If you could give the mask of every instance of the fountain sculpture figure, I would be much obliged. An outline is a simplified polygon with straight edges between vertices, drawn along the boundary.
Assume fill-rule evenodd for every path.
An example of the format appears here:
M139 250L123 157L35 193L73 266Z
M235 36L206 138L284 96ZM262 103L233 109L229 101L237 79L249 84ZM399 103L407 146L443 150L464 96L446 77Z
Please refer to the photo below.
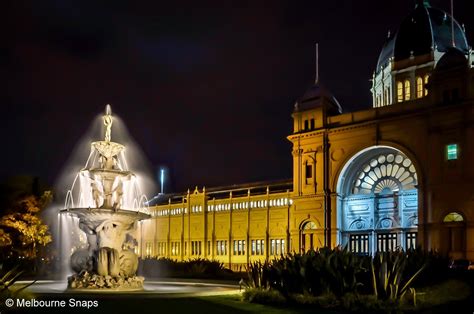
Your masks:
M136 276L138 264L138 257L133 250L133 232L136 228L137 222L150 217L146 204L141 202L145 199L141 194L135 174L127 169L124 152L124 146L111 140L111 135L113 119L109 105L107 105L103 121L105 128L105 137L103 141L96 141L91 144L91 153L85 166L78 174L68 195L62 214L69 214L78 218L79 227L85 234L87 238L87 247L77 249L72 253L70 263L75 274L68 278L68 288L73 289L101 289L128 290L143 289L143 277ZM75 204L73 198L74 191L79 197L79 203Z

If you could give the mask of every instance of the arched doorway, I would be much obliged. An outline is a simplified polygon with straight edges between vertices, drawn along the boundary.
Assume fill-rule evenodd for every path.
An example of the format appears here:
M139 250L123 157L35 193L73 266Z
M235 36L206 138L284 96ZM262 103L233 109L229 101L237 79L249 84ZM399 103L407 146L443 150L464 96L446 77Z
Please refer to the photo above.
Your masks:
M394 148L385 146L376 146L361 151L346 163L340 175L337 187L338 199L338 225L340 232L340 241L342 245L347 245L351 251L361 254L372 254L377 251L391 251L399 248L406 249L416 248L417 242L418 205L417 174L414 164L404 153Z
M316 237L316 232L317 226L315 222L311 221L308 221L303 224L302 225L300 229L300 241L301 245L300 247L302 252L304 252L315 249L317 247L316 243L317 235Z
M443 251L447 252L450 257L454 259L465 258L466 241L465 219L461 214L457 212L451 212L444 216L443 221L443 228L441 240L442 242Z

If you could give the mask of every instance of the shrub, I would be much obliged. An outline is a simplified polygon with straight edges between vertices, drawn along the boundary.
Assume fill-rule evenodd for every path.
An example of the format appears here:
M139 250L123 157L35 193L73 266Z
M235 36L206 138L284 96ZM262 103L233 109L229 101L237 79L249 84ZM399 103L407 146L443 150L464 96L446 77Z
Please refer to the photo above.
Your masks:
M208 278L225 277L232 273L232 272L224 267L223 263L219 262L200 258L184 261L177 261L167 258L151 259L146 259L140 260L140 264L139 273L146 277L181 277L204 278Z
M271 290L256 288L249 288L244 291L243 295L243 299L248 302L255 303L271 305L282 305L286 303L285 297L279 292L275 290Z
M419 275L414 285L416 287L422 287L439 283L445 280L449 277L449 271L448 267L449 261L449 257L438 252L431 250L427 252L418 247L417 249L409 250L406 252L407 256L407 264L404 272L404 276L410 276L423 266L425 267L424 271ZM436 277L432 275L436 273Z
M309 294L315 296L325 293L332 293L337 296L341 296L348 292L354 292L363 284L360 280L360 274L369 271L365 266L365 258L354 254L346 249L337 248L333 249L326 248L322 248L316 251L312 250L301 254L290 254L273 261L270 265L265 264L260 266L267 268L266 272L271 287L279 291L287 297L291 294ZM258 264L253 266L258 267Z
M425 266L424 264L413 274L407 275L405 270L408 258L406 253L400 251L398 252L387 252L377 253L374 257L372 261L371 267L373 287L373 292L379 299L395 301L399 301L409 289L412 283L423 270ZM414 290L411 290L414 295Z
M344 310L352 312L367 313L375 313L379 312L382 313L391 311L396 309L398 305L396 302L383 300L378 299L375 295L363 295L355 293L346 293L341 299L341 306Z
M23 274L25 272L22 270L20 270L20 266L18 265L6 272L0 279L0 297L4 299L8 298L29 297L29 296L25 291L26 288L35 283L35 280L13 291L13 286Z
M253 288L268 289L270 286L269 278L270 270L270 264L266 261L263 263L259 261L255 261L257 262L249 263L246 268L247 279L244 284L249 288Z
M291 296L291 301L299 305L308 306L315 306L321 308L335 308L339 306L339 302L337 298L334 294L330 293L326 293L319 296L314 296L306 294L297 294Z

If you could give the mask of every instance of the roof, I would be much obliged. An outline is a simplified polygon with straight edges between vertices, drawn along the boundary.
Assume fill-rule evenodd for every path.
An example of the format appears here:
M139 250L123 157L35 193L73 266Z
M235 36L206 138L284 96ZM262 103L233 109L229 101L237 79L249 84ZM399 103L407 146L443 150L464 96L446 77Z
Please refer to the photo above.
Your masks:
M414 57L431 53L434 50L441 52L445 52L452 46L452 38L451 25L452 17L447 13L440 9L431 7L428 1L419 1L414 9L402 22L397 32L392 35L389 35L383 47L378 59L376 72L386 65L392 57L395 62L406 59L413 55ZM454 18L454 39L455 45L462 53L468 54L469 48L465 34L458 22Z
M230 192L232 192L233 197L248 195L249 191L251 195L266 194L267 192L267 187L270 194L275 193L279 193L293 190L293 183L291 179L287 179L283 180L265 181L242 184L236 184L227 186L213 187L205 189L206 196L210 199L220 199L229 198ZM183 198L187 196L187 192L180 192L182 193L164 194L160 194L156 196L149 201L149 206L153 206L167 204L171 201L171 203L181 203Z
M309 110L320 106L327 105L329 114L341 114L343 110L341 106L337 100L334 96L325 86L318 82L317 82L306 91L296 102L294 111L296 112Z

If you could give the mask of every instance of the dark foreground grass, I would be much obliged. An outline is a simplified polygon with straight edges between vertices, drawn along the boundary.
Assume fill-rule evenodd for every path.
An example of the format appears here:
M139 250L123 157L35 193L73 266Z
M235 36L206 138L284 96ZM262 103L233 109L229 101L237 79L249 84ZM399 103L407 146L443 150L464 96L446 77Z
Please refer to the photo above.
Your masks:
M314 313L314 310L308 309L293 309L282 307L279 308L265 305L249 303L241 301L241 294L229 295L198 297L181 297L177 298L160 296L116 295L53 295L38 297L38 299L45 300L65 300L67 303L71 297L77 300L98 300L99 306L88 309L86 308L73 308L69 307L63 308L6 308L4 304L4 300L1 300L0 310L2 314L11 313L81 313L89 314L90 313L132 314L153 313L153 314L166 313L174 314L183 313L207 313L205 314L218 313L230 314L237 313L273 313L277 314L292 313ZM337 313L332 311L318 311L318 313Z
M231 314L236 313L275 313L279 314L288 313L343 313L345 312L306 306L299 307L282 305L274 306L243 302L240 294L197 297L177 297L169 295L139 294L45 294L36 298L40 300L63 300L67 302L71 299L87 301L98 301L98 307L86 308L74 308L70 307L62 308L5 308L5 300L0 300L0 314L13 313L100 313L134 314L151 313L155 314L164 313L170 314L189 313L193 314L200 313L210 314L215 313ZM400 312L417 313L474 313L474 304L473 287L462 280L448 280L440 284L418 290L418 305L416 309L410 308L404 309Z

